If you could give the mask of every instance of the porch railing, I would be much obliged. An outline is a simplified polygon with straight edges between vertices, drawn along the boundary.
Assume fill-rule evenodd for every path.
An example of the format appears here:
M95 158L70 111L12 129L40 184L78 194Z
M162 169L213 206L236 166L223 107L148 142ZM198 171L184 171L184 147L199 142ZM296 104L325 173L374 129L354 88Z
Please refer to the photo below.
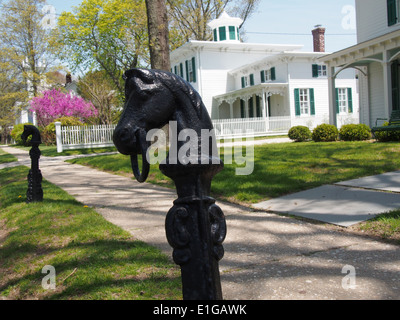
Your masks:
M259 118L237 119L231 119L213 120L214 129L216 134L217 139L233 137L260 136L272 135L279 134L287 134L287 133L291 127L291 117L272 117L270 118Z
M304 118L278 117L271 117L269 118L229 119L217 120L212 120L217 139L255 136L264 136L282 134L287 134L292 126L301 125L308 126L311 130L321 123L329 123L327 117L308 117ZM116 125L78 126L61 126L61 122L56 122L57 151L61 152L64 150L89 148L100 147L108 147L114 145L112 139L114 130ZM350 123L357 123L358 119L348 116L343 117L338 117L338 126Z

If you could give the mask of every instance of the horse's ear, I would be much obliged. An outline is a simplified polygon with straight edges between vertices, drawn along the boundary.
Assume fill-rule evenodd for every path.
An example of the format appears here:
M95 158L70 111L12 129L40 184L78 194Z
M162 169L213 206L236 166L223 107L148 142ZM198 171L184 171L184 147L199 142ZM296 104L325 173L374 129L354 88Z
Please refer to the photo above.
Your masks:
M136 79L140 79L142 83L149 84L153 84L155 79L155 75L154 74L151 70L143 69L130 69L132 70L128 70L124 73L123 77L125 81L125 96L127 101L129 97L136 84Z
M138 78L142 80L144 82L149 84L154 82L154 76L153 72L150 71L152 70L142 69L130 69L125 72L123 76L124 80L128 81L133 78Z

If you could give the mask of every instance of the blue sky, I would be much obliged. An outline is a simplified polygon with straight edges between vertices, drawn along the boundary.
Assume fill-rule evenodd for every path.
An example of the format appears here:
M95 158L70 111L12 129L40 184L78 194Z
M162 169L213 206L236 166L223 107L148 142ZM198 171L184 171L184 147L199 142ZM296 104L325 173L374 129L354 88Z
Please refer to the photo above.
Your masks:
M245 23L244 27L247 33L247 42L282 44L304 44L304 51L313 51L311 31L315 25L320 24L326 28L326 50L331 53L356 44L356 39L354 25L354 20L348 19L351 15L349 8L354 8L355 0L261 0L260 5L256 13ZM47 3L53 5L56 9L58 14L65 10L70 11L72 7L80 4L83 0L47 0Z

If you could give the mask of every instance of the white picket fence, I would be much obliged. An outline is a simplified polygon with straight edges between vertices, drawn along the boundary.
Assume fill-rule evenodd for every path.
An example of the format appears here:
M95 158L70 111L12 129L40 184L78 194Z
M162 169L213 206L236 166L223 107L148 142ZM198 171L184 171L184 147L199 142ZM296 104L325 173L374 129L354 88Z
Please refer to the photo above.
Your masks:
M292 126L303 125L309 127L311 131L318 125L322 123L329 123L329 116L314 117L295 117L297 118L285 117L253 118L243 119L232 119L212 120L217 139L236 138L255 136L265 136L272 135L287 134ZM56 122L57 151L61 152L64 150L114 146L112 139L114 130L116 125L77 126L61 126L61 122ZM337 116L339 129L342 125L352 123L359 123L358 119L352 115Z
M56 130L57 152L61 152L64 150L106 147L115 146L112 139L114 130L117 125L102 125L80 126L61 126L61 122L56 122L55 125Z

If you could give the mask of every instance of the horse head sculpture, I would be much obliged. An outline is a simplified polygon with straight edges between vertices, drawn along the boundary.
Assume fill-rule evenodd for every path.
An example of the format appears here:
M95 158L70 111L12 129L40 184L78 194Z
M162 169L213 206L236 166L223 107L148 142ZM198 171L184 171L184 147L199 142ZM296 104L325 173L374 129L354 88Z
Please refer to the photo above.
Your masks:
M24 130L21 136L21 138L23 141L25 145L29 136L32 136L32 138L30 142L31 145L37 145L37 146L42 143L41 140L39 129L32 125L24 125Z
M144 182L148 175L150 166L147 157L147 152L150 146L146 135L151 129L161 128L168 123L176 126L176 132L170 129L170 148L167 158L159 164L161 172L174 180L178 196L166 217L166 233L169 244L174 248L173 257L175 262L181 266L184 300L200 299L204 300L223 299L219 275L218 262L224 254L222 243L226 235L226 223L222 210L215 204L215 200L209 197L212 177L222 169L223 164L216 153L216 143L211 120L200 96L187 81L171 73L157 70L134 69L125 72L126 88L126 101L121 118L114 132L113 141L120 153L130 155L133 173L139 182ZM190 155L190 162L180 161L182 153ZM138 154L142 155L142 171L138 170ZM186 148L186 144L190 144L191 148ZM203 136L204 131L209 133Z
M172 121L176 121L177 133L187 128L195 131L199 138L199 144L201 144L201 134L203 129L213 130L212 122L200 96L191 85L180 77L172 73L158 70L138 69L133 69L125 72L124 76L125 82L125 93L126 101L121 118L114 132L113 141L120 153L131 156L131 161L133 173L139 182L144 182L147 178L150 166L146 158L146 153L150 145L146 138L149 130L162 127ZM199 158L209 157L212 161L212 149L216 147L215 139L210 139L209 150L199 150ZM178 141L177 137L170 137L171 143L171 149L178 150L186 142ZM139 170L137 158L138 154L142 154L142 171ZM167 156L166 163L170 162L170 155Z

